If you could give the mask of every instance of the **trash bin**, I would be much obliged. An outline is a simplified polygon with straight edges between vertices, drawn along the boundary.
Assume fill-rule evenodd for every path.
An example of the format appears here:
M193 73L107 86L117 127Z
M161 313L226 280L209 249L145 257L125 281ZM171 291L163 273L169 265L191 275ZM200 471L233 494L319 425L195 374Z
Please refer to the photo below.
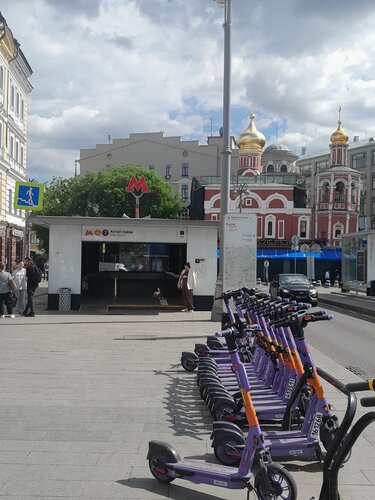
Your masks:
M59 291L59 311L70 311L71 309L71 289L69 288L60 288Z
M369 283L369 287L367 289L367 296L375 296L375 280L371 280Z

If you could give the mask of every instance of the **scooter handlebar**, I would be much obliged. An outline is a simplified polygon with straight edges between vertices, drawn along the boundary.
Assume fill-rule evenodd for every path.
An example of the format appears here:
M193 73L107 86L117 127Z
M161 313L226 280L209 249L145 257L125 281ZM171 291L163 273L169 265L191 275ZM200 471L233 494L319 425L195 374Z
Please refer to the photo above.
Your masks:
M375 405L375 397L365 397L360 399L361 405L364 407L374 407Z
M370 390L375 391L375 379L369 379L369 380L361 382L350 383L345 385L344 390L346 390L349 392L354 392L365 391Z

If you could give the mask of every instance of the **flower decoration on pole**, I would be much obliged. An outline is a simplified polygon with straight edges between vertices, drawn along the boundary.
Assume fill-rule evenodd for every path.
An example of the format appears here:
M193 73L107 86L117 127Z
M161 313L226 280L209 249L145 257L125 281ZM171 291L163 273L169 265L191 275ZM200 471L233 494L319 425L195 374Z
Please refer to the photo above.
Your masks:
M143 174L139 180L133 175L128 185L125 189L126 192L132 193L135 198L136 203L135 212L135 218L139 218L140 210L139 205L139 201L142 195L145 194L150 193L151 191Z

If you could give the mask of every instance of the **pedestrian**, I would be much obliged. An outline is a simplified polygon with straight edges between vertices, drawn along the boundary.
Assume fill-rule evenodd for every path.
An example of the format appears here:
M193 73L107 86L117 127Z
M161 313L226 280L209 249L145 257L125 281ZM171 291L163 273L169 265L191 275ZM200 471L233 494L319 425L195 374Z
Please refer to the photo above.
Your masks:
M48 282L49 274L49 265L48 261L47 261L44 266L45 274L45 278Z
M192 270L189 262L186 262L180 274L177 286L182 290L182 296L184 304L184 309L180 310L183 312L191 312L194 310L193 301L193 291L196 286L196 281L197 279L196 272Z
M41 273L42 271L43 279L45 279L45 265L42 257L38 256L36 260L36 266L40 269Z
M27 290L27 302L24 310L23 315L27 317L34 317L35 315L34 308L33 297L40 281L41 273L30 258L26 257L24 260L24 264L26 268Z
M10 318L15 318L15 315L13 313L13 309L11 299L11 289L10 282L13 281L11 274L5 271L5 265L2 263L0 263L0 318L3 319L5 318L4 311L4 303L7 309L7 312Z
M328 269L325 273L325 281L330 280L330 272Z
M158 289L157 287L153 294L153 298L155 298L159 299L161 295L161 290L158 286Z
M15 282L16 288L14 293L17 298L17 308L19 315L23 315L27 290L26 270L24 266L24 262L20 261L16 267L12 274L13 281Z

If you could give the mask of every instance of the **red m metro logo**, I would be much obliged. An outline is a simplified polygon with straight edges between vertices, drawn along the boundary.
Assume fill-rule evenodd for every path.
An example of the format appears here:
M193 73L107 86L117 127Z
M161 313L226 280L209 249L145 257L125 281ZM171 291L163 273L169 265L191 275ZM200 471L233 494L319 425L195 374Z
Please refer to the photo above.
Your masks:
M142 194L151 192L150 191L150 190L145 179L143 174L139 180L134 176L131 179L128 185L125 190L127 192L133 193L135 191L140 191Z

